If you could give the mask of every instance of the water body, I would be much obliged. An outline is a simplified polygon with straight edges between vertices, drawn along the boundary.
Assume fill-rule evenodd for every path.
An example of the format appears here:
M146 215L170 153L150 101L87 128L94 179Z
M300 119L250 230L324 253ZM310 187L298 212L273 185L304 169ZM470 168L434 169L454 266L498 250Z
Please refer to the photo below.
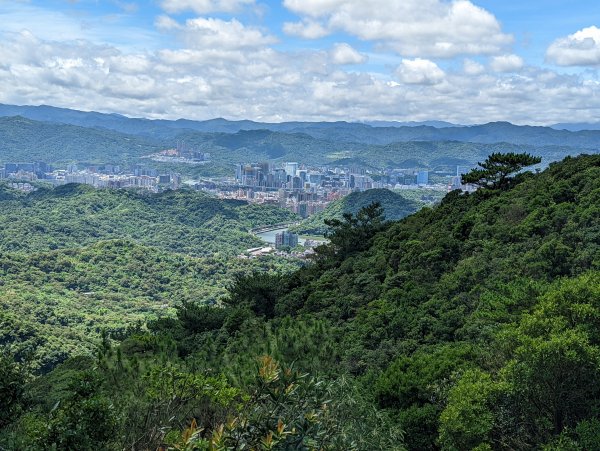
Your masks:
M281 233L288 230L288 228L279 228L281 229L276 229L260 233L257 233L256 236L260 238L264 241L270 244L275 244L275 238L276 234ZM305 239L299 237L298 241L299 245L304 245L305 241Z

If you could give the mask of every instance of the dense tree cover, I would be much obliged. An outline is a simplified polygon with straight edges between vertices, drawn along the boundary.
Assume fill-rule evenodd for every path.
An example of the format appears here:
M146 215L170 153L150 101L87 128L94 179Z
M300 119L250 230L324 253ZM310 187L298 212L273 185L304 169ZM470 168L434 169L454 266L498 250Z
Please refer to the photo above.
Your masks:
M600 394L600 156L582 156L554 164L540 174L521 173L506 190L481 190L473 194L449 193L439 205L395 222L384 222L378 204L331 223L330 244L318 249L314 263L289 275L238 276L221 309L185 302L174 317L149 322L147 330L134 331L116 348L105 342L96 358L69 360L48 375L31 380L15 414L0 435L0 442L12 449L70 449L154 449L158 446L174 449L353 449L476 450L507 449L583 450L598 449ZM84 371L91 366L94 379ZM90 418L98 419L92 430Z
M35 369L44 373L69 356L91 352L102 331L116 338L125 334L129 325L174 313L176 304L192 301L208 304L219 304L234 277L256 271L291 270L299 263L271 256L257 260L240 260L234 257L243 250L261 244L260 240L247 232L252 227L289 220L293 215L283 210L240 202L223 201L198 193L184 191L163 193L158 195L114 190L98 190L82 185L66 185L52 190L42 189L27 196L0 186L0 345L11 347L19 359L28 358Z
M251 274L256 271L275 272L289 271L298 267L298 262L276 257L266 257L254 260L220 257L195 258L167 252L153 247L139 245L129 241L116 240L100 242L81 248L29 254L0 253L0 344L8 346L21 358L31 358L31 365L44 372L70 356L92 352L102 332L116 339L126 335L130 326L163 316L173 316L177 305L189 302L219 305L227 292L227 288L235 277Z
M390 220L397 220L415 212L422 206L422 204L405 198L402 194L385 189L372 189L361 192L354 192L343 198L335 201L328 205L324 211L314 215L304 220L298 225L290 228L291 231L305 235L323 235L327 232L328 227L324 221L335 219L341 220L344 214L356 215L360 210L374 202L379 202L384 210L385 219Z
M27 195L11 194L6 188L0 189L0 213L0 252L27 252L77 247L109 239L129 239L139 243L174 252L197 256L220 254L225 255L235 255L244 249L259 246L262 242L247 231L253 227L292 221L298 217L287 210L233 200L221 200L203 193L181 190L156 194L126 190L96 189L85 185L69 184L50 189L42 189Z
M13 117L0 118L0 135L3 139L0 143L0 162L43 161L49 163L83 162L103 164L109 163L116 164L123 164L138 162L139 157L157 152L167 143L158 140L145 137L128 135L104 129L82 127L71 125L36 121L17 116Z

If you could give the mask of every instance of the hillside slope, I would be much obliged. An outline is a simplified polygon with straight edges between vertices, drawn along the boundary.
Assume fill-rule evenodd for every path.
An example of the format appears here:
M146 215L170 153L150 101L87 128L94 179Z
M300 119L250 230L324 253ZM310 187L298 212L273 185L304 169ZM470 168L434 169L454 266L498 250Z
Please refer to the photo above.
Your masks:
M33 405L17 404L11 419L13 427L0 434L0 440L47 446L70 439L118 450L142 441L150 450L162 443L199 447L226 443L258 448L264 442L283 449L320 443L327 449L394 450L541 450L597 450L600 422L597 418L600 397L600 155L568 158L538 174L525 173L516 177L507 189L483 189L473 194L449 193L441 203L395 222L383 223L376 208L364 209L359 220L343 223L334 229L330 244L319 248L314 264L287 275L260 273L238 278L230 288L225 309L209 309L190 304L178 308L177 317L148 323L149 330L130 335L117 350L107 348L97 360L92 375L75 360L29 386ZM189 384L194 387L194 396L183 397ZM61 400L58 413L52 409Z
M243 261L235 258L242 250L261 245L262 241L247 231L254 227L294 220L295 214L277 208L248 204L242 201L223 201L201 193L182 191L154 194L121 190L97 190L85 185L68 185L24 195L0 185L0 344L10 347L21 356L32 351L36 365L44 372L69 356L90 353L98 343L101 332L121 334L135 322L143 323L159 316L173 315L175 306L192 300L215 305L225 296L227 286L237 274L249 273L256 269L281 269L295 267L294 263L274 258L257 261Z
M283 287L275 308L276 315L315 316L342 327L341 359L347 371L372 381L378 406L393 411L403 425L410 449L434 449L441 439L448 449L466 449L486 442L496 448L533 448L532 444L545 443L569 426L589 418L600 399L600 384L585 385L585 403L578 397L586 378L599 376L596 366L592 376L579 367L578 359L597 366L600 347L596 331L590 334L600 310L600 156L583 156L556 163L539 175L523 175L519 184L507 191L481 191L469 196L451 192L438 207L422 210L372 236L368 244L325 255L316 267L302 270ZM544 377L558 368L552 365L566 365L574 380L569 388L544 388ZM467 406L458 404L461 398L485 404L479 407L490 420L481 426ZM434 400L449 378L459 380L444 402ZM507 409L515 422L535 423L521 431L516 423L502 424L502 409ZM546 396L564 396L565 401L541 407L536 404ZM484 432L459 432L473 420ZM488 390L484 401L476 401L474 390ZM543 359L546 352L557 352L556 363ZM521 381L520 365L534 372ZM363 243L364 239L348 237L342 242ZM468 369L474 372L467 381L459 378ZM517 406L499 403L503 395ZM554 376L562 385L566 376L561 373ZM581 334L578 338L567 339L568 334Z
M107 163L116 164L124 164L136 162L140 156L151 154L163 149L168 142L120 133L111 130L88 128L79 126L36 121L20 117L6 117L0 119L0 163L11 162L43 161L49 163L83 162L103 164Z
M406 199L401 195L386 189L372 189L362 192L355 192L341 199L332 202L325 210L306 219L296 226L290 228L291 232L307 235L324 235L328 229L324 221L332 219L343 219L343 214L348 213L354 215L361 209L374 202L379 202L384 210L385 219L391 221L401 219L417 211L421 206L416 202Z
M201 302L213 306L225 297L227 287L238 274L250 274L254 271L280 271L297 267L296 263L273 257L256 260L240 260L221 256L194 258L124 240L98 241L84 247L26 254L0 252L0 344L9 348L21 358L29 355L31 365L38 371L46 372L68 357L93 354L100 342L101 332L119 340L129 329L157 318L173 316L177 306L187 302Z
M29 195L7 194L0 196L0 251L35 251L77 247L103 240L124 239L170 251L196 256L216 254L235 255L247 248L259 246L262 242L247 231L255 227L292 221L298 218L294 213L274 207L250 204L244 201L220 200L203 193L187 191L169 191L158 194L123 190L97 189L84 185L69 184L52 189L42 189Z

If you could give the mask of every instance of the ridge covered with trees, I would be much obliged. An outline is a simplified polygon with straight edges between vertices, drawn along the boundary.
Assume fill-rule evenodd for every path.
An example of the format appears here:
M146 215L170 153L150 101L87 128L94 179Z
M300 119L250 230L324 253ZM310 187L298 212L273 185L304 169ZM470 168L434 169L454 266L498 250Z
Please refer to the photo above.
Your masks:
M259 246L263 241L247 232L254 227L294 221L298 218L294 213L272 206L258 205L236 200L221 200L204 193L186 190L168 191L157 194L140 191L104 189L96 189L86 185L68 184L51 189L43 188L24 196L0 184L0 252L29 252L71 248L111 239L129 239L141 244L193 256L216 255L235 255L243 249Z
M349 214L356 215L358 211L374 202L379 203L384 210L385 219L390 220L398 220L417 211L423 204L406 198L402 195L386 189L372 189L360 192L354 192L329 204L325 210L309 217L297 225L290 228L290 231L305 235L323 235L329 230L325 222L334 219L342 219L344 214Z
M508 183L494 184L470 194L450 192L438 206L424 209L399 221L384 221L382 208L375 203L353 215L331 221L330 243L319 248L314 263L289 274L256 273L237 276L221 308L204 307L200 302L183 302L174 317L164 317L131 332L119 346L101 342L96 357L73 358L42 377L27 376L27 361L4 356L0 391L8 401L1 418L0 444L11 449L174 449L184 450L243 449L320 449L499 450L503 449L594 450L600 441L600 323L600 156L582 156L555 163L539 174L517 173Z
M248 232L250 228L293 220L296 216L284 210L237 201L223 201L204 194L184 190L157 194L119 190L99 190L83 185L67 185L51 189L44 188L26 195L0 185L0 344L11 348L19 358L28 358L35 371L47 371L70 356L92 353L103 332L115 338L121 337L131 325L162 316L174 315L175 306L182 302L197 301L207 304L219 304L226 293L227 286L236 275L257 271L286 271L298 266L297 262L275 257L267 257L260 260L240 260L235 257L245 249L261 245L262 241Z
M0 163L19 161L42 161L63 167L69 163L98 164L113 164L128 168L135 164L153 165L165 171L171 170L194 177L232 174L231 165L249 161L271 161L275 162L296 161L310 165L356 165L367 168L410 167L428 167L470 165L482 160L494 152L527 152L540 157L547 163L584 152L594 152L598 147L600 131L588 131L575 133L540 127L521 127L500 123L479 126L438 129L431 127L372 127L362 124L329 123L275 127L269 128L272 124L260 124L258 129L250 124L237 124L232 128L211 127L194 130L193 125L185 121L168 124L159 121L137 120L114 116L105 119L131 125L111 127L103 121L72 120L62 117L65 123L45 122L16 116L0 118ZM211 161L202 165L193 165L170 163L157 163L143 157L174 147L179 140L194 148L211 154ZM34 116L49 121L53 116Z

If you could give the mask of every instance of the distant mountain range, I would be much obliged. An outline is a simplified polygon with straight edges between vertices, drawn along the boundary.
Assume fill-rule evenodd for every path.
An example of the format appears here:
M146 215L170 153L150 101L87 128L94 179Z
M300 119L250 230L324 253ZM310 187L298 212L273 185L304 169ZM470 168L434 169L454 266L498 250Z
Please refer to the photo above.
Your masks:
M169 137L177 135L182 130L213 133L236 133L243 130L267 130L285 133L304 133L317 138L331 138L337 141L383 144L410 141L443 141L447 140L485 143L506 142L516 144L549 145L576 145L593 148L597 147L597 142L589 143L599 137L596 133L584 133L600 131L600 123L588 123L556 124L550 127L517 126L507 122L491 122L486 124L465 126L442 121L405 122L385 121L373 121L361 123L340 121L334 122L294 122L266 123L247 120L232 121L220 118L203 121L196 121L184 119L172 120L153 120L141 118L130 118L122 115L80 111L43 105L39 106L21 106L0 104L0 117L20 116L39 121L61 123L86 127L103 128L129 134L159 137Z
M407 122L389 121L367 121L364 123L373 127L406 127L429 126L437 128L459 127L463 127L465 125L454 124L449 122L441 121L411 121Z
M17 106L0 104L0 161L38 159L50 162L76 161L102 163L130 163L157 150L172 147L180 140L213 155L213 164L196 169L205 174L230 173L232 164L247 161L298 161L314 164L353 164L379 168L446 165L477 163L494 151L526 151L543 157L545 164L568 155L597 152L600 147L600 130L566 130L566 124L549 127L519 126L506 122L492 122L487 124L466 126L437 121L410 123L378 121L368 123L332 122L301 122L261 123L247 120L231 121L221 118L204 121L180 120L154 120L126 117L121 115L79 111L48 106ZM585 124L569 124L574 128L581 128Z
M558 130L566 130L575 132L579 131L590 130L600 130L600 122L598 123L561 123L552 125L551 127Z

